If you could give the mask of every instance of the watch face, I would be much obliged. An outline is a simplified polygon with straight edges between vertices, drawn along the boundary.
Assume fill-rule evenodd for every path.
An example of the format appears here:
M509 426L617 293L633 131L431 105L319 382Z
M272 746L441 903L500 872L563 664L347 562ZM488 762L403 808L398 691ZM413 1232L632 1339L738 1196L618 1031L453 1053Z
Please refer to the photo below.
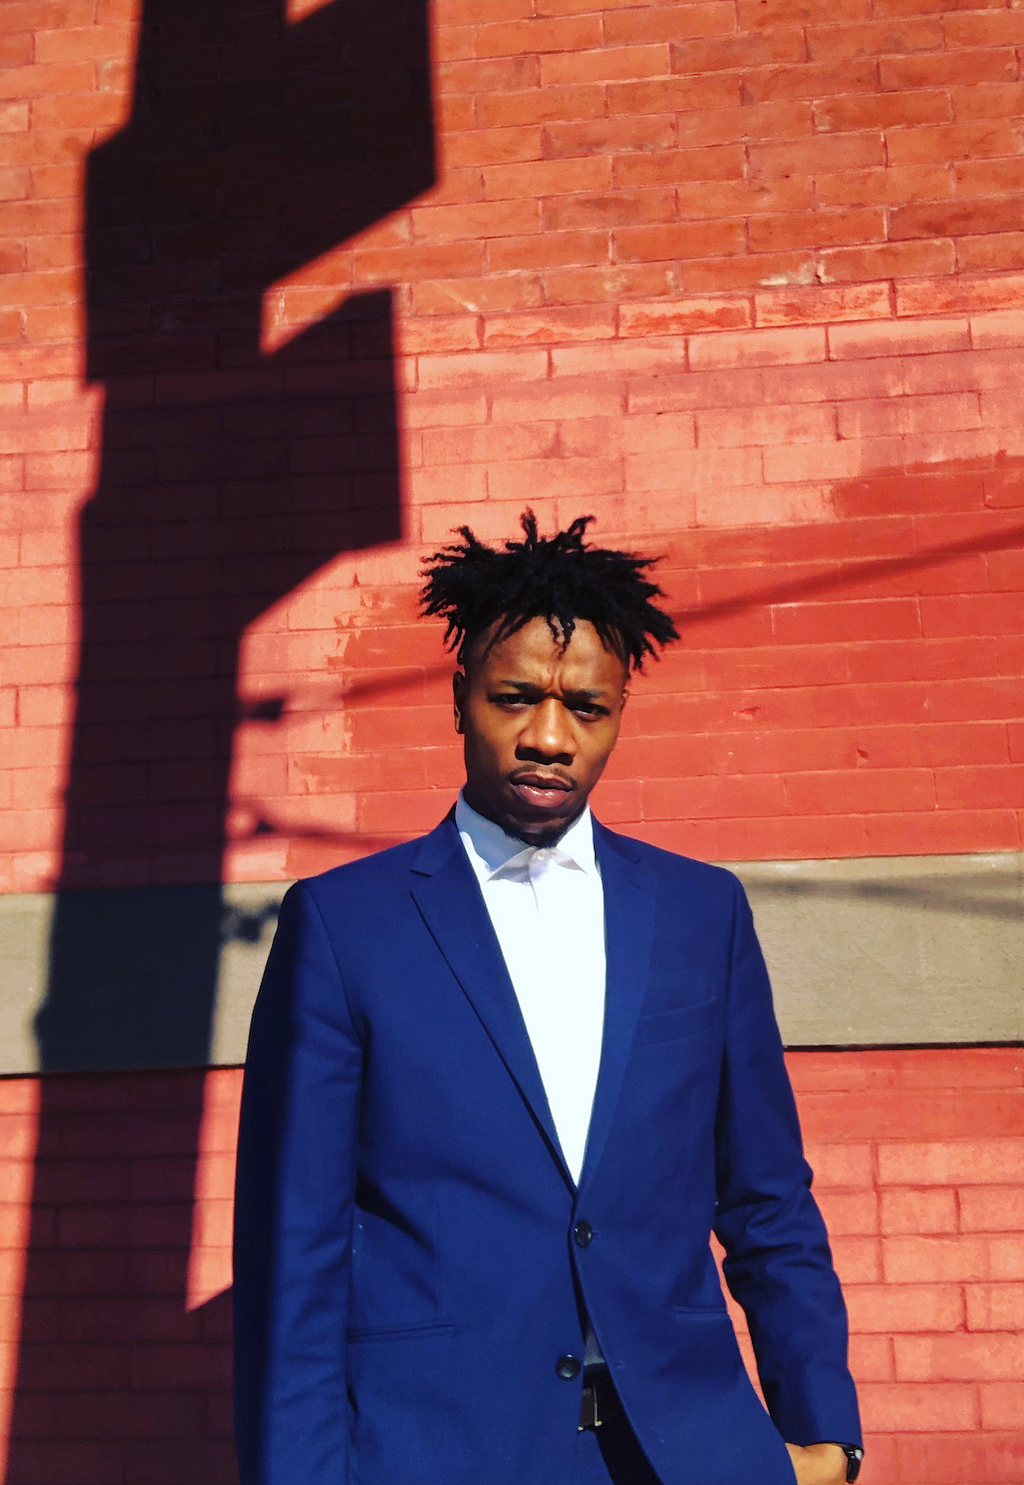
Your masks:
M860 1470L863 1457L863 1450L844 1446L844 1452L847 1458L846 1479L849 1485L856 1481Z

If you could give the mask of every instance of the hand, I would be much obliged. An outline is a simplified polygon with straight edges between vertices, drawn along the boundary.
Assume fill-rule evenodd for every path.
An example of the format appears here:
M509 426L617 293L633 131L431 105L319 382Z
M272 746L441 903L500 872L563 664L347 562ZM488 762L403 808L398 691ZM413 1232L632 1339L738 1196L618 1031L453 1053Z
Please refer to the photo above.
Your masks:
M787 1444L796 1477L797 1485L845 1485L847 1462L847 1456L838 1444L824 1442L805 1446Z

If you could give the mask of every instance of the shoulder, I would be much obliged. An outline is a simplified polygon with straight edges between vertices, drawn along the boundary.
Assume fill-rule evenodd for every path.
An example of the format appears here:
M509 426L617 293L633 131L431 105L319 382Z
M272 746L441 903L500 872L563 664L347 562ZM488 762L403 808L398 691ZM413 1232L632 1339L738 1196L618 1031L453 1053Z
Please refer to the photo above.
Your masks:
M743 890L738 878L728 869L658 847L614 831L595 821L596 833L604 848L613 850L639 864L673 889L733 901Z
M344 864L317 875L299 880L291 890L310 897L321 907L379 901L407 886L410 873L427 846L449 844L448 833L457 842L457 833L449 818L445 818L434 830L425 835Z

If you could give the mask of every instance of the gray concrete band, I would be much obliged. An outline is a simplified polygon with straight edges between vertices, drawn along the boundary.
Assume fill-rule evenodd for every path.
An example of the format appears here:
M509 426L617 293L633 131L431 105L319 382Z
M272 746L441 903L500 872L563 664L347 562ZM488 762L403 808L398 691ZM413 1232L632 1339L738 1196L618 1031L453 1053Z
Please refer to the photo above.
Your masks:
M749 894L771 974L783 1038L790 1047L1024 1042L1024 852L990 855L905 857L734 864ZM250 1012L274 930L278 906L287 883L227 885L222 889L221 930L207 1046L211 1066L243 1061ZM41 1067L33 1023L45 996L55 896L48 894L0 895L0 1074L33 1073ZM132 916L134 899L145 893L145 921L158 929L164 907L169 925L187 919L187 894L208 888L152 887L102 890L93 896L98 926ZM152 1042L136 1052L129 1037L106 1062L87 1052L65 1058L69 1066L153 1067ZM139 961L137 995L143 998L154 981ZM152 963L155 939L151 931L144 952ZM81 1047L89 1045L88 1028L82 1026ZM171 1054L161 1066L182 1061Z

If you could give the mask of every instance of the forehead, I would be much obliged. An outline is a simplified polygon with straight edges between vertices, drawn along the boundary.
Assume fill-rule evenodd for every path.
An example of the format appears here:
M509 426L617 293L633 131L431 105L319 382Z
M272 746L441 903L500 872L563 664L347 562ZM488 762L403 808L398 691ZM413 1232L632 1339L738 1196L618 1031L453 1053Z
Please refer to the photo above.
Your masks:
M531 620L522 628L499 642L484 655L484 641L480 642L474 664L488 679L521 682L568 690L619 690L626 679L626 665L622 658L604 645L597 631L589 621L577 621L569 644L565 647L553 637L546 620L540 617Z

